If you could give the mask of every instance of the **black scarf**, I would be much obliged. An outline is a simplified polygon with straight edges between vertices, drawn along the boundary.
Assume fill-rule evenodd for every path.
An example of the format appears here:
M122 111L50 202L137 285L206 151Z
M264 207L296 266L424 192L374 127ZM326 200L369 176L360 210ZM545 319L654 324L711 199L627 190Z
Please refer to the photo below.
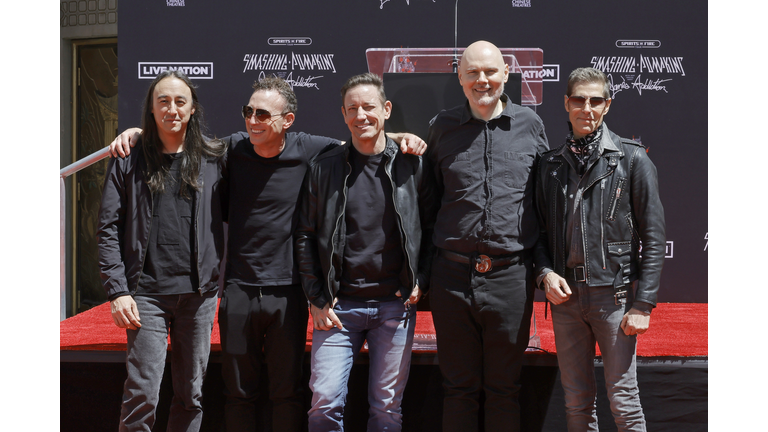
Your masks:
M581 138L574 138L573 134L572 125L568 121L569 133L566 137L566 145L575 158L579 163L579 174L583 175L587 164L594 151L598 146L602 133L603 126L602 124L593 132Z

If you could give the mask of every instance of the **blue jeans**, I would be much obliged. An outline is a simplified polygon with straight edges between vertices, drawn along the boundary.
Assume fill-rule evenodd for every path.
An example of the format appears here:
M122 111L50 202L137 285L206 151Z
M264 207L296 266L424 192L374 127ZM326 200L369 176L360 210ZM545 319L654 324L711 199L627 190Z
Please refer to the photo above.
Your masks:
M142 296L138 295L134 297L141 321L141 327L137 330L127 330L127 351L126 364L128 376L124 388L119 431L150 431L154 424L159 392L166 361L168 334L171 338L171 353L172 381L174 393L171 403L167 431L199 431L202 419L202 387L209 357L211 335L217 303L217 290L201 295L197 294Z
M631 297L625 306L615 305L613 286L590 287L585 284L567 280L573 294L568 301L559 305L552 305L552 315L558 362L565 396L568 431L597 431L596 400L596 387L594 370L595 342L599 345L603 359L606 387L612 413L619 431L647 431L640 401L636 372L636 336L626 336L620 326L623 316L631 307ZM629 289L630 298L633 290Z
M368 391L369 409L368 431L400 431L402 426L401 401L409 373L416 315L415 306L407 310L401 300L382 302L364 302L341 298L333 308L343 325L344 329L333 328L327 331L315 330L313 334L310 387L313 392L312 406L309 412L309 432L343 431L343 416L350 372L355 358L367 339L368 343L370 368Z

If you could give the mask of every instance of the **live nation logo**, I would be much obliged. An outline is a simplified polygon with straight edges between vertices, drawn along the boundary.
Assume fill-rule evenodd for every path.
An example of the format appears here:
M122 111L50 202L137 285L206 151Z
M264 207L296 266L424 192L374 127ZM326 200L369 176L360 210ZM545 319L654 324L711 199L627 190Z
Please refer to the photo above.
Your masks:
M551 64L549 65L545 64L540 68L536 66L520 66L522 73L522 77L527 80L531 80L552 81L556 82L560 81L560 64Z
M181 6L181 7L185 6L185 0L166 0L166 5L170 7L171 6Z
M286 52L264 53L246 53L243 58L243 73L257 72L259 81L269 75L282 78L294 88L311 88L319 90L320 80L325 76L318 73L336 73L333 53L302 53L291 51ZM308 46L312 44L312 39L308 37L269 37L268 44L272 46Z
M138 79L154 79L158 74L167 70L179 70L185 74L191 79L213 79L213 62L138 62Z
M639 53L635 55L603 56L593 56L590 61L592 67L603 71L609 79L612 99L624 90L635 90L640 96L645 92L657 92L670 93L669 83L675 78L686 76L683 56L669 56L647 55L654 52L645 49L657 49L661 47L661 40L621 40L615 41L616 48L630 48L639 49Z

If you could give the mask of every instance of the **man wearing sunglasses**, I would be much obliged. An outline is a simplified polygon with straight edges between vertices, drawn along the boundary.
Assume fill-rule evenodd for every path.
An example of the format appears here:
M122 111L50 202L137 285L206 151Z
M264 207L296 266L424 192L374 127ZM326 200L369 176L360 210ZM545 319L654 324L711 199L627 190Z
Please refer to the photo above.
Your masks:
M570 131L563 145L542 155L538 168L536 188L536 203L542 232L536 248L537 281L551 304L558 360L565 396L568 431L597 431L596 390L594 371L595 343L599 346L603 358L606 387L614 419L619 431L646 431L646 425L639 398L635 359L636 337L646 332L649 326L651 312L656 303L661 271L665 253L665 225L663 208L659 198L657 172L641 143L621 138L610 130L603 120L611 107L610 88L606 77L601 71L591 68L578 68L570 74L564 104L569 116Z
M303 180L310 161L318 154L342 144L339 140L297 132L289 132L297 113L297 99L290 85L280 78L269 77L255 83L248 104L241 108L246 130L222 139L228 146L223 177L228 180L227 190L221 192L229 203L224 209L228 232L226 280L219 310L219 322L222 350L222 371L226 393L225 418L227 431L255 431L261 410L257 407L262 362L266 363L269 379L269 393L272 404L272 431L301 431L306 421L302 376L308 318L307 300L301 287L293 251L293 233L296 226L296 209ZM391 134L402 151L424 153L425 142L411 134ZM130 129L119 136L111 145L113 156L122 156L130 151L136 129Z

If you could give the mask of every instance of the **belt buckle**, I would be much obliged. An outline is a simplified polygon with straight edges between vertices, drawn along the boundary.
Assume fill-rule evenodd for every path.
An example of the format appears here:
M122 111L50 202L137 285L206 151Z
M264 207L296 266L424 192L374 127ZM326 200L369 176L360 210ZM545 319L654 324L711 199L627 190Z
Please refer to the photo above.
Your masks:
M574 278L576 282L586 282L586 275L585 266L578 266L574 268Z
M475 267L476 271L483 273L490 271L492 268L492 262L491 258L486 255L479 255L476 260Z
M615 305L620 306L622 306L626 304L627 298L627 290L625 289L620 289L615 292Z

